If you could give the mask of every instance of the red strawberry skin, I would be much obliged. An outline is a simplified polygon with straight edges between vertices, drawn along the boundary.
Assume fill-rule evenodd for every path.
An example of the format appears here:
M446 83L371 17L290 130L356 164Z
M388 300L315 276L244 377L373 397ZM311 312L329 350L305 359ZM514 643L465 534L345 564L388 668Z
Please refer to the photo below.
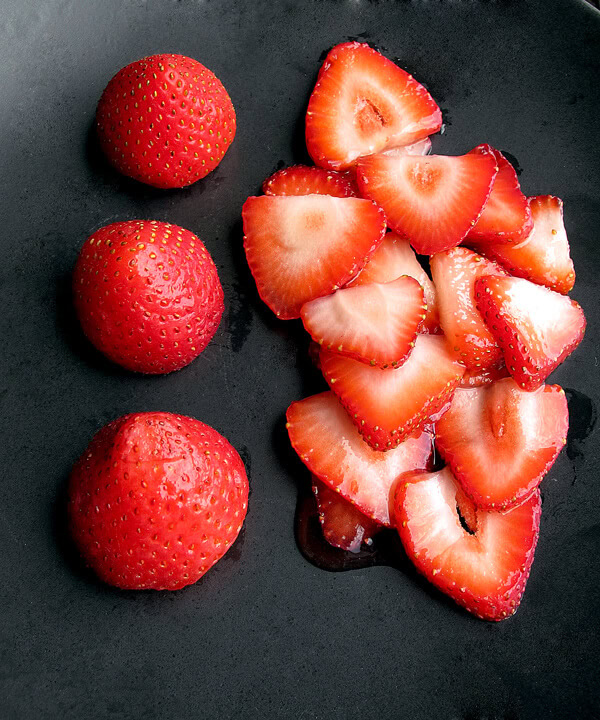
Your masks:
M488 145L482 145L473 149L470 153L492 153L495 157L498 169L488 200L479 218L467 236L467 242L477 242L479 248L489 243L515 243L524 240L529 234L533 227L531 212L527 199L521 191L517 176L513 167L499 151Z
M216 167L233 141L236 130L236 117L234 107L226 90L214 73L197 61L186 56L173 54L160 54L143 58L124 67L109 82L100 99L96 114L97 132L101 147L109 161L118 171L131 178L159 188L178 188L186 186L204 177Z
M479 508L506 510L523 502L537 487L552 466L566 442L569 420L567 403L564 391L557 385L544 386L532 392L522 391L512 378L506 378L487 387L456 390L449 408L436 424L436 446L465 492Z
M343 173L316 167L300 165L281 169L265 180L262 187L264 193L268 195L296 195L320 194L338 197L355 197L359 194L354 180L350 173Z
M585 333L586 321L583 311L577 302L551 290L520 278L489 276L485 275L475 281L475 296L478 309L503 352L506 367L519 386L529 392L540 387L551 372L579 345Z
M182 368L198 356L214 336L223 312L223 292L215 265L205 246L193 233L178 226L156 221L135 220L115 223L101 228L88 238L81 249L73 274L74 304L84 332L92 343L111 360L130 370L151 374L163 374Z
M72 470L69 487L69 515L72 535L85 561L103 581L123 589L175 590L195 582L227 552L240 532L247 511L248 482L243 462L228 441L212 428L194 419L163 412L150 412L126 415L108 424L98 432Z
M442 123L441 111L424 87L402 69L366 44L347 42L334 47L326 57L309 101L306 118L306 142L309 153L316 164L331 169L345 169L353 165L358 157L378 152L388 148L410 145L439 130Z
M492 621L500 621L513 615L519 606L531 568L538 539L541 514L541 500L538 490L525 503L505 513L476 509L474 519L469 511L469 527L474 526L475 534L471 535L461 527L456 504L461 501L458 487L449 468L436 473L408 473L399 478L394 495L394 522L406 552L417 568L430 582L461 606L481 619Z

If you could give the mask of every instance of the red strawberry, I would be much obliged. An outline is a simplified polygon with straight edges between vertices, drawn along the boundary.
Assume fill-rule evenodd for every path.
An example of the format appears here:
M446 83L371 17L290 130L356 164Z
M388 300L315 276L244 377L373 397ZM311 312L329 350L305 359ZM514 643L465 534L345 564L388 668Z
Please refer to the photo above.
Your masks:
M465 494L460 485L456 485L456 505L462 525L473 535L477 529L477 507L469 497Z
M465 237L479 217L488 198L497 169L494 153L481 151L457 157L433 155L423 157L410 155L392 156L381 154L360 159L356 170L360 194L370 198L383 208L387 217L388 225L402 236L408 238L416 252L430 255L458 245Z
M329 294L348 281L359 271L382 240L385 232L385 219L383 213L372 202L359 198L338 198L321 195L310 195L301 197L265 196L248 198L243 207L244 245L248 262L262 299L280 319L298 318L303 304L318 297Z
M575 273L563 220L562 200L553 196L538 196L529 199L533 221L533 229L530 235L520 243L509 245L480 245L482 252L505 267L511 275L525 278L537 284L544 285L565 295L572 290L575 282Z
M521 191L517 176L513 167L500 152L488 145L482 145L473 149L470 153L494 153L498 169L489 198L479 218L467 236L468 241L477 242L482 249L485 243L508 243L519 242L526 238L532 230L533 224L530 209L526 198Z
M479 508L504 510L520 503L537 487L554 462L565 443L569 424L567 403L564 391L558 385L544 386L533 392L522 391L512 378L505 378L488 387L457 389L447 412L436 423L436 446L466 493Z
M110 359L128 369L142 373L161 374L182 368L199 355L213 336L219 324L223 310L223 292L214 263L203 243L191 232L175 225L156 221L136 221L116 222L102 228L89 237L82 247L73 274L74 302L83 330L92 343Z
M336 197L352 197L358 194L356 185L349 173L343 173L316 167L296 165L278 171L264 181L262 188L264 193L268 195L289 195L293 196L315 194L330 195Z
M421 429L425 423L448 403L464 372L464 367L454 360L448 351L443 337L431 335L418 335L412 352L400 368L384 370L332 353L321 350L321 368L325 378L338 397L366 442L375 449L383 451L396 446L413 433Z
M413 277L402 276L388 283L377 283L340 289L333 294L310 301L302 307L301 316L305 327L315 341L325 348L339 354L357 359L372 366L395 367L403 363L413 348L416 336L425 316L426 307L422 288Z
M87 564L107 583L125 589L178 589L195 582L223 556L238 536L247 511L248 483L244 466L238 454L226 439L210 427L194 419L163 412L150 412L126 415L108 424L97 433L73 469L69 489L69 514L73 537Z
M461 380L459 388L473 388L487 386L495 382L510 376L504 364L501 365L489 368L475 368L466 371Z
M500 365L502 358L502 353L495 340L476 307L474 284L477 278L483 275L506 275L505 271L493 262L463 247L456 247L431 257L431 271L438 294L438 302L441 327L446 336L449 347L455 352L457 358L470 369L478 371Z
M485 276L478 279L475 284L477 306L503 352L506 366L511 375L523 389L531 391L541 386L546 378L580 343L585 331L586 321L582 310L577 302L546 288L519 278Z
M350 284L355 285L362 285L370 283L387 283L403 275L411 276L419 282L423 289L427 308L423 332L436 332L439 327L439 321L436 290L430 278L420 264L408 241L399 237L396 233L391 232L386 235L384 239L360 273Z
M312 473L369 517L384 525L390 525L390 488L399 475L413 469L426 468L431 458L433 446L431 434L424 432L414 435L396 448L386 453L375 452L363 441L333 393L326 392L292 403L287 412L287 427L292 445L300 458Z
M354 553L359 552L363 544L370 545L373 537L381 527L376 522L362 513L350 502L342 497L339 493L332 490L315 476L312 478L312 488L316 498L320 521L325 539L331 545Z
M317 165L332 169L343 169L353 165L358 157L378 152L388 148L410 145L439 130L442 123L441 111L425 88L407 73L382 55L365 44L350 42L335 46L327 56L309 101L306 117L306 140L308 151Z
M161 54L147 57L132 63L121 69L111 80L102 94L96 113L97 131L101 146L111 164L120 172L139 181L161 188L176 188L188 185L207 175L219 164L234 138L236 130L236 115L230 98L219 79L211 71L195 60L181 55Z
M417 568L430 582L464 608L482 619L496 621L506 619L517 610L528 578L538 538L541 513L541 499L537 491L523 504L505 513L476 510L475 534L471 534L461 526L457 510L457 486L448 467L447 468L437 473L414 473L403 476L397 484L394 501L394 520L406 552Z

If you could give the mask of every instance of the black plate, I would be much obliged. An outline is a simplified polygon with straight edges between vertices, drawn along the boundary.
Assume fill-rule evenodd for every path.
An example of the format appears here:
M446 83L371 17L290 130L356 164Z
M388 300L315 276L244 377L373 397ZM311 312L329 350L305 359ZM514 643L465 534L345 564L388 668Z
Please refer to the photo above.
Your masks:
M427 2L308 1L122 0L3 0L0 15L0 108L1 326L0 635L0 717L45 719L352 718L429 720L433 718L586 718L600 715L597 684L600 505L598 429L593 427L599 400L600 151L599 141L600 13L579 0ZM307 345L296 324L278 322L260 303L243 257L240 221L241 204L275 168L303 160L302 114L325 49L352 36L371 42L425 82L445 111L446 133L434 139L434 151L452 154L486 141L516 157L527 194L554 193L562 197L578 280L573 295L586 310L590 326L583 344L552 378L570 390L572 422L568 445L543 484L543 517L538 551L521 609L513 619L493 626L467 615L408 571L385 567L331 574L310 564L297 549L293 527L298 488L308 475L290 453L282 424L286 405L320 387L302 359ZM98 583L77 561L64 530L64 484L71 466L100 425L126 412L154 409L183 412L216 426L242 452L251 475L251 507L243 534L225 559L196 585L178 593L120 592ZM203 239L216 260L226 292L226 314L214 341L198 360L179 373L160 378L134 376L108 364L83 341L71 311L69 276L78 251L87 234L110 221L137 217L163 219L189 227ZM96 103L105 84L122 64L164 50L192 55L215 71L227 86L238 112L238 135L216 172L185 191L161 192L130 182L105 167L90 132Z

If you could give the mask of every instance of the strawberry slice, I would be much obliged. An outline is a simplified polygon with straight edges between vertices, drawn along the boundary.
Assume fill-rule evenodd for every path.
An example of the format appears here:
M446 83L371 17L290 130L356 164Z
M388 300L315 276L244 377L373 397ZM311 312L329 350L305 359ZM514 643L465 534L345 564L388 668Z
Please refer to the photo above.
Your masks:
M436 446L466 493L479 508L505 510L523 502L539 484L555 461L565 443L568 429L568 409L564 391L557 385L543 386L532 392L521 390L512 378L505 378L488 387L456 390L449 408L436 425Z
M455 352L457 357L467 368L479 371L501 364L502 353L495 340L476 307L474 285L477 278L483 275L506 275L505 271L495 263L464 247L456 247L432 257L430 263L432 275L438 294L438 301L441 327L446 336L450 348Z
M358 194L356 185L349 173L343 173L316 167L300 165L281 169L265 180L262 186L263 192L268 195L300 196L313 194L328 195L336 197L353 197Z
M385 219L382 211L371 202L360 198L338 198L321 195L293 196L265 196L248 198L243 207L244 243L247 259L261 298L280 319L299 318L302 305L310 300L330 293L347 282L359 271L382 240L385 232Z
M426 137L410 145L399 147L395 147L388 150L384 150L383 154L390 156L398 156L407 154L410 155L427 155L431 152L432 143L430 138Z
M533 221L533 230L525 240L517 244L509 245L478 245L482 252L505 267L511 275L525 278L537 284L543 285L563 294L569 293L575 284L575 273L563 220L563 204L559 198L552 196L537 196L528 199Z
M395 447L413 433L421 429L425 423L448 403L464 372L464 367L455 360L449 352L443 337L432 335L419 335L416 339L415 346L405 363L398 369L383 369L371 367L361 362L321 350L321 367L324 377L343 405L366 442L375 449L383 451Z
M445 250L460 244L479 217L488 198L497 169L495 156L492 152L483 151L460 156L429 155L424 157L407 155L393 156L382 154L361 158L357 166L357 179L361 195L375 201L386 213L388 225L402 236L408 238L417 253L429 255Z
M287 427L292 446L309 470L332 489L351 502L365 514L380 524L390 526L390 489L397 477L407 471L427 467L432 455L433 439L429 433L423 432L412 437L393 450L386 453L376 452L363 442L349 418L333 393L325 392L291 404L287 412Z
M388 283L376 283L340 289L331 295L310 301L302 307L301 316L305 327L313 339L326 349L371 365L385 368L399 366L405 361L414 346L415 339L425 316L426 308L422 287L413 277L403 276Z
M408 240L399 237L396 233L390 232L385 237L359 275L351 281L351 285L362 285L375 282L380 283L387 283L403 275L415 278L423 288L427 309L422 331L434 333L439 329L439 317L437 303L437 293L433 283L419 262Z
M519 606L529 574L538 538L541 513L541 502L539 491L535 491L531 498L521 505L505 513L481 510L476 511L475 532L471 534L462 527L457 510L457 485L449 468L435 473L413 473L403 476L397 484L394 499L394 522L408 556L423 575L440 590L448 595L458 604L481 619L499 621L511 616Z
M426 89L407 73L368 45L350 41L334 47L326 58L309 101L306 117L306 142L309 153L316 164L331 169L343 169L353 165L358 157L378 152L388 148L410 145L439 130L442 123L441 111Z
M577 302L544 287L536 285L524 279L508 277L484 276L475 281L475 290L477 306L503 352L506 366L514 380L525 390L533 390L541 386L546 378L580 343L585 331L586 321L582 310Z
M312 477L312 489L316 498L320 521L324 537L329 544L343 550L355 553L359 552L363 544L371 545L373 536L377 533L380 527L375 521L365 515L350 502L333 490L315 476Z
M462 377L459 388L473 388L487 386L495 382L504 378L509 377L508 371L502 362L502 365L488 368L480 368L468 369Z
M470 153L493 153L498 167L498 171L495 177L490 195L479 218L467 236L468 241L477 242L479 247L491 242L499 244L519 242L525 239L532 230L533 224L531 213L526 197L521 191L516 172L508 160L497 150L488 145L482 145L473 149Z

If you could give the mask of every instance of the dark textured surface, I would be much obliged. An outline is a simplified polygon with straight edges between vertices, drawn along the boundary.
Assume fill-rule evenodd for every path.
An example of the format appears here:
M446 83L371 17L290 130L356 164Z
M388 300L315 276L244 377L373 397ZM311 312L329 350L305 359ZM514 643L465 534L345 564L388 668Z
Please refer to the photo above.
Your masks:
M597 659L600 516L598 425L590 432L599 402L600 151L598 142L600 14L581 0L458 2L261 2L141 0L2 0L0 16L0 296L1 300L0 437L0 719L178 720L192 718L454 719L599 718ZM574 292L590 322L584 344L552 377L571 391L572 429L568 447L542 485L544 501L540 542L522 607L514 618L497 626L479 622L441 597L411 572L387 567L333 574L318 569L304 559L294 543L293 522L298 483L307 479L288 449L281 421L288 403L314 390L300 355L306 345L295 325L277 322L259 302L241 252L240 207L275 167L303 159L301 118L323 51L351 36L375 43L426 83L446 113L447 132L434 140L434 151L457 154L486 141L518 158L525 192L561 195L578 278ZM242 452L250 471L252 493L245 531L228 556L196 585L175 594L117 592L98 583L80 566L63 529L64 484L71 465L100 425L126 412L155 409L185 412L215 426ZM198 360L177 374L160 378L136 377L108 364L84 342L73 319L68 277L84 237L107 222L137 217L170 220L199 234L215 258L226 293L226 314L214 341ZM156 192L115 175L100 158L90 132L95 104L109 78L123 65L146 54L165 51L187 53L210 67L224 81L238 112L238 136L220 167L205 180L185 191Z

